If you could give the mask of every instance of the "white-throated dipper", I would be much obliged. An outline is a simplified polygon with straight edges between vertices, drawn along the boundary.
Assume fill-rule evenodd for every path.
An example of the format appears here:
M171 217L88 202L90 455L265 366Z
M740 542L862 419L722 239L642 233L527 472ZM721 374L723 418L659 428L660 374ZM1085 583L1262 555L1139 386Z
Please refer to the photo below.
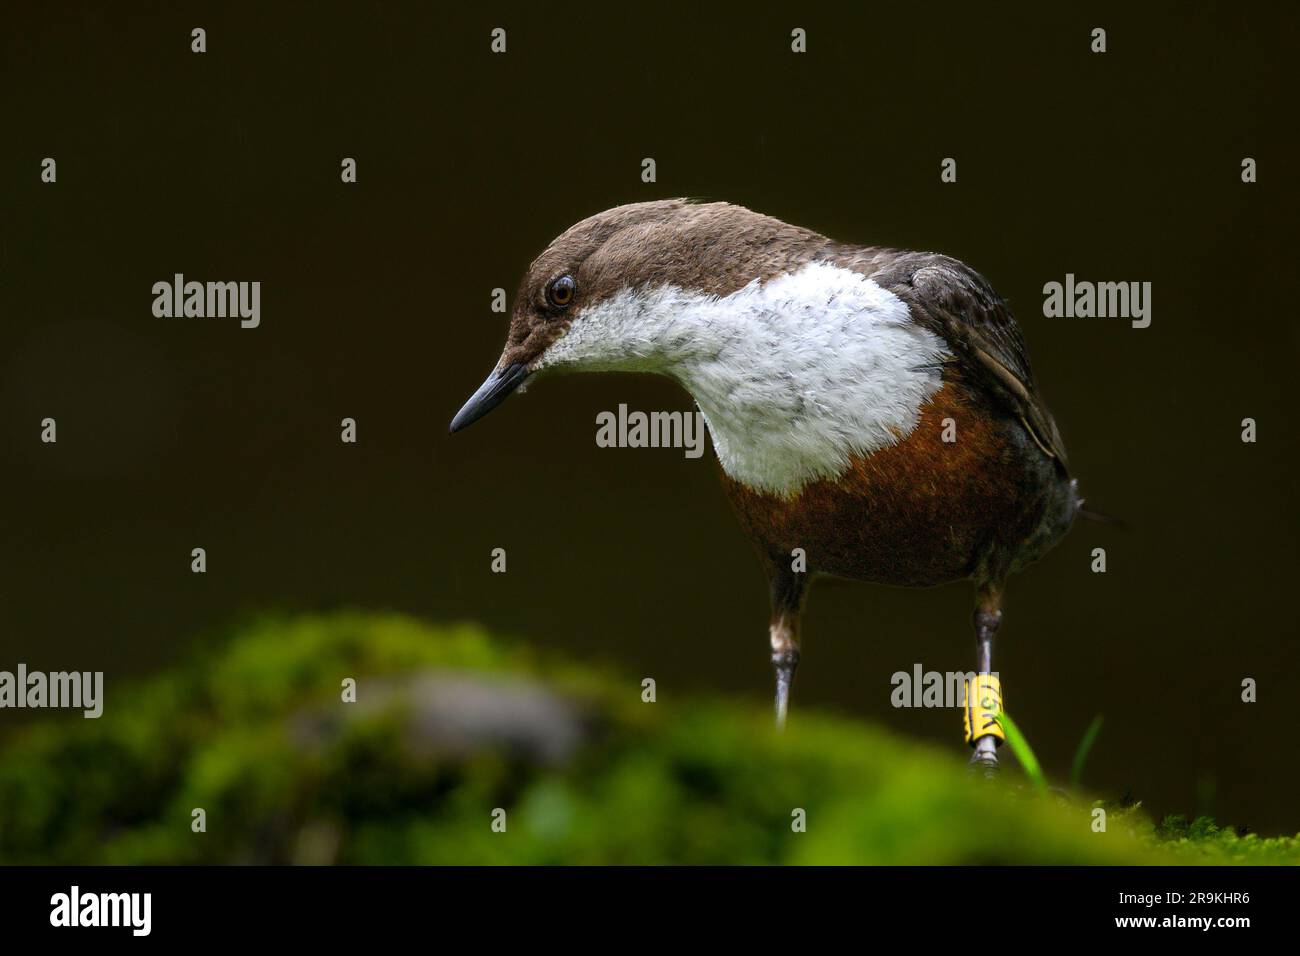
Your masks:
M532 377L550 370L655 372L676 380L695 398L708 426L730 500L763 561L770 582L777 721L783 726L799 650L799 618L810 574L819 573L886 584L924 587L967 578L976 586L977 676L966 684L965 728L974 763L996 767L1002 689L991 669L992 640L1000 622L1003 585L1009 574L1040 557L1065 535L1081 505L1056 425L1035 386L1022 335L1003 300L977 271L944 255L848 245L731 204L667 200L619 206L583 220L559 236L532 264L518 291L504 352L493 371L450 423L452 433L479 419ZM807 571L795 571L794 549L803 549Z

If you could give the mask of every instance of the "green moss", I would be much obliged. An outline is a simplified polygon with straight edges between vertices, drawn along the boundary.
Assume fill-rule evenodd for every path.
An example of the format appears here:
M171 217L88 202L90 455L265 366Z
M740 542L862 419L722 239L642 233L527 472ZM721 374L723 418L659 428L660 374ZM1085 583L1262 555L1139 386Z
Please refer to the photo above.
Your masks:
M787 735L775 734L767 710L711 700L646 705L636 681L536 655L466 626L436 627L402 616L354 614L261 619L194 655L177 669L134 687L112 689L101 720L55 719L12 734L0 754L0 861L8 863L334 862L343 863L688 863L1021 863L1300 862L1296 838L1260 839L1199 820L1152 823L1135 807L1108 807L1107 833L1092 832L1092 808L1033 793L1010 774L992 784L965 772L961 755L928 748L857 723L800 712ZM483 726L467 729L438 697L453 686L472 694ZM339 699L344 678L357 680L357 703ZM206 811L206 833L191 832L193 808ZM491 828L495 808L506 810L506 833ZM578 745L547 752L576 727ZM791 829L801 810L807 832Z

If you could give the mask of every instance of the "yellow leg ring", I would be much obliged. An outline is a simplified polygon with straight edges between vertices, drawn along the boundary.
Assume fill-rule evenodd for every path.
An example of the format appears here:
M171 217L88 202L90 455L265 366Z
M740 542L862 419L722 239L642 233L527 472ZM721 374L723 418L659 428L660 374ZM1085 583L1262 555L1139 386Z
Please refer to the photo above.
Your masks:
M1000 724L996 719L1002 710L1002 692L999 678L992 674L980 674L965 682L965 701L963 711L963 720L966 743L973 747L978 739L985 736L993 736L1000 747L1006 737Z

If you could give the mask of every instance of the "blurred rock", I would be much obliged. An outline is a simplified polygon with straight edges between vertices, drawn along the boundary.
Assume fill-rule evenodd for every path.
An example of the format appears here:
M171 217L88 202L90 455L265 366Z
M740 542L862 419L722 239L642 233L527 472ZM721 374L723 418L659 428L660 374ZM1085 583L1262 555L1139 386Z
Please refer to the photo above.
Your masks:
M348 723L390 716L399 718L402 742L416 759L450 758L463 760L487 749L545 767L565 763L587 737L587 721L578 705L536 681L515 677L502 677L441 669L407 677L359 679L356 704L339 703L328 715L317 711L295 718L294 728L300 741L322 747Z

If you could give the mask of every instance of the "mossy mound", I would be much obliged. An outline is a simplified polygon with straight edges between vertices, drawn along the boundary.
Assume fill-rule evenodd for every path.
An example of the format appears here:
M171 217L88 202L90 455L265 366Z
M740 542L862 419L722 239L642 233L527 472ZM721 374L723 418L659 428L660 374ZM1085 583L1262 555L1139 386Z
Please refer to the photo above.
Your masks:
M801 711L786 735L775 734L767 710L713 700L676 704L642 702L640 682L534 655L467 626L439 627L397 615L339 614L263 619L216 644L170 672L132 687L110 687L102 719L60 717L12 733L0 752L0 861L7 863L713 864L1297 862L1300 842L1237 836L1207 824L1154 826L1133 809L1110 809L1106 833L1093 833L1091 806L1032 794L1010 775L990 783L967 774L959 754L936 751L867 726ZM356 702L342 701L347 678L356 680ZM206 832L192 830L195 808L205 811ZM496 810L505 810L505 833L492 828Z

